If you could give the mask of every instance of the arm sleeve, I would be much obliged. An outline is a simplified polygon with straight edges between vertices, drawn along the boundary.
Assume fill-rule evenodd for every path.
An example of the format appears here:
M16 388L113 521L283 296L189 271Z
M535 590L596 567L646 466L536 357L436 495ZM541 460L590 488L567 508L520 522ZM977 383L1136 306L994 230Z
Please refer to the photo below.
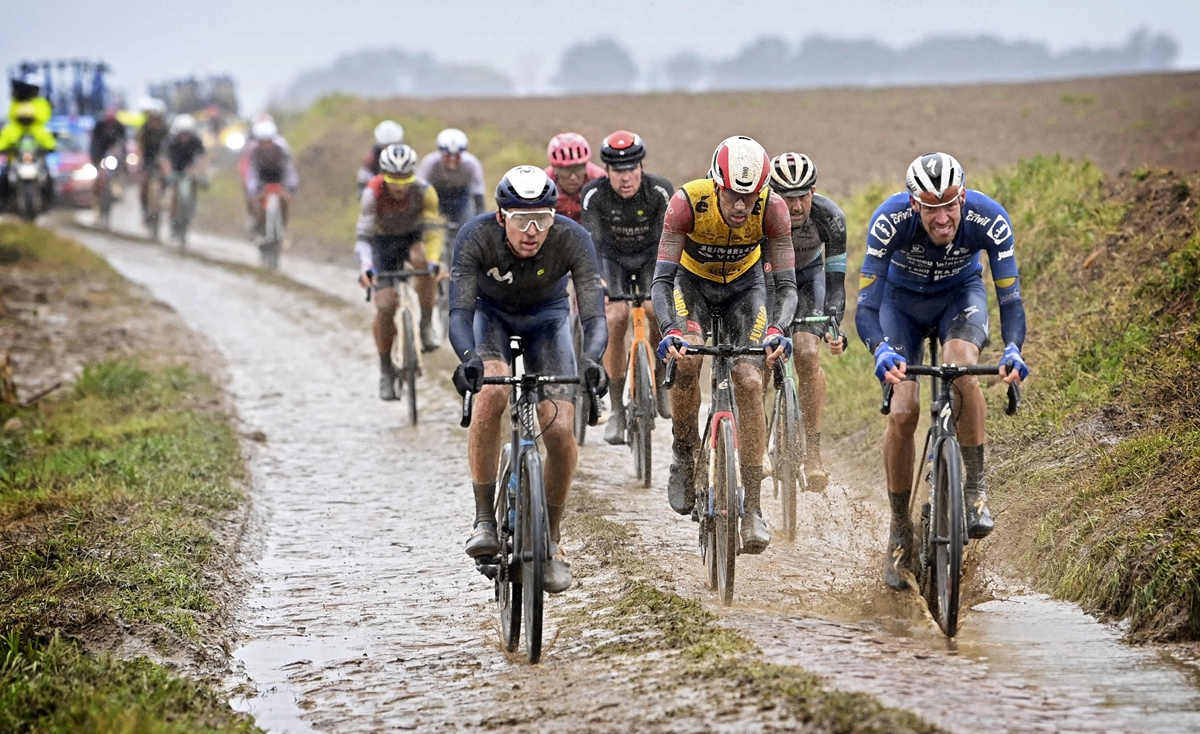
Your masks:
M597 249L604 240L603 224L598 212L597 188L588 184L583 192L581 203L581 224L587 230L593 241L593 246Z
M479 196L481 202L484 195L485 191L484 170L481 162L475 155L471 155L468 159L465 155L463 160L470 165L472 175L469 189L469 193L473 196ZM479 211L476 213L482 212L482 204L480 202Z
M374 191L369 188L363 190L360 201L360 212L356 226L356 236L358 241L369 243L375 232L376 202Z
M873 352L879 343L884 341L885 336L880 321L879 311L886 279L885 277L864 272L860 274L858 299L855 325L860 337L869 351Z
M293 192L297 191L298 187L298 174L294 158L289 151L287 151L284 181L284 185L287 190Z
M477 291L477 275L479 271L479 243L472 237L474 230L461 229L459 233L453 251L449 294L450 306L449 336L453 350L461 362L466 362L474 355L475 345L473 325Z
M581 323L584 333L582 349L586 355L596 361L601 359L606 349L608 341L608 332L605 314L603 290L601 286L595 249L590 236L584 231L576 230L579 234L574 248L575 256L571 265L571 275L576 295Z
M773 325L786 335L791 333L791 325L798 303L798 299L795 274L795 254L791 237L790 218L786 203L779 195L773 193L768 197L767 211L764 218L764 232L768 238L766 246L769 250L775 289L775 313L771 315Z
M442 251L444 247L445 235L444 223L439 212L439 203L437 193L433 186L427 185L423 195L422 226L425 251L427 262L431 263L440 262Z
M482 194L474 194L472 197L474 208L474 214L477 215L486 211L484 195Z
M1026 317L1019 288L1019 274L1015 259L1015 243L1013 234L1008 224L1007 213L1002 211L997 217L997 221L988 232L989 241L988 252L990 266L998 301L1001 324L1001 333L1005 344L1013 343L1022 348L1026 333ZM997 242L995 234L1008 234Z
M681 188L671 198L668 205L659 242L655 274L651 289L652 301L660 329L663 334L673 329L684 331L674 307L674 283L688 234L694 228L694 215L685 191Z
M845 312L845 278L847 266L847 240L845 214L830 200L830 215L827 220L826 232L823 238L824 246L826 290L824 313L835 316L840 324Z
M440 157L440 153L435 151L424 156L419 163L414 173L414 176L423 180L428 181L435 165Z

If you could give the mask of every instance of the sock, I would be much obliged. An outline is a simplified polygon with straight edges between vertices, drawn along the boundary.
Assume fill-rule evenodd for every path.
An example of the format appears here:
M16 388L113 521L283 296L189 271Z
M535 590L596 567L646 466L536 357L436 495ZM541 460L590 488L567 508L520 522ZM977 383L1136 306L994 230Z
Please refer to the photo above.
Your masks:
M812 464L811 468L821 468L820 453L820 446L821 432L817 432L811 433L806 436L806 456L810 464Z
M761 515L760 497L763 474L763 469L761 465L742 465L742 473L745 491L745 512L749 514Z
M473 483L473 487L476 509L475 525L485 522L495 523L495 493L496 485L493 481L489 483Z
M907 490L899 493L889 492L888 494L894 520L908 520L910 517L910 502L911 490Z
M625 376L623 375L619 378L610 378L608 394L610 398L611 407L614 412L619 412L624 413L625 407L623 402L624 398Z
M379 354L381 372L387 374L394 372L395 369L392 361L391 352Z
M964 470L964 487L982 489L984 485L984 445L975 446L961 446L961 451Z

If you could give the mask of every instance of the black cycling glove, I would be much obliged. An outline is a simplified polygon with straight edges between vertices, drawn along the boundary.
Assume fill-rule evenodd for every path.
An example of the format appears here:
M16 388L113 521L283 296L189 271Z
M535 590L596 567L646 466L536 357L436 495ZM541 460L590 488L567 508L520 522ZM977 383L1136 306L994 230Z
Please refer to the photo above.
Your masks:
M465 362L460 364L456 367L452 378L456 391L463 397L469 392L474 394L479 392L483 386L484 372L484 363L477 355L473 355Z
M589 387L595 392L597 398L602 398L608 392L608 377L606 371L602 365L587 355L582 358L582 364L583 368L581 372Z

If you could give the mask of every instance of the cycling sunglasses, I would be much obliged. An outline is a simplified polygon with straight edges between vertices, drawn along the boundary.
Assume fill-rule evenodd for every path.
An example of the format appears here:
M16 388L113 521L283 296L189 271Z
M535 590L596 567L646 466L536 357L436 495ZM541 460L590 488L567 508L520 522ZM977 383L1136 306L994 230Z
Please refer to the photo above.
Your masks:
M547 209L521 210L500 210L507 220L511 220L521 232L528 232L531 226L536 227L537 232L544 232L554 223L555 209L549 208Z
M956 202L959 198L962 192L962 186L951 186L946 188L941 197L932 192L924 192L914 197L923 207L936 208L947 206Z

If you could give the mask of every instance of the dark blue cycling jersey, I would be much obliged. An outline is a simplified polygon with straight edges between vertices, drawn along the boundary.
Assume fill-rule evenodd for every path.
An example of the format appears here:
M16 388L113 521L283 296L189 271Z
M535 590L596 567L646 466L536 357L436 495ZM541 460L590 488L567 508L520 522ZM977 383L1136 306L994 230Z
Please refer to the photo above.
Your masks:
M862 267L856 324L860 336L871 351L887 336L880 323L880 307L884 300L885 284L917 298L940 296L961 286L982 272L981 252L987 253L1000 307L1001 331L1004 342L1022 346L1025 335L1025 315L1020 295L1018 271L1014 255L1014 238L1008 214L1001 205L980 192L968 189L957 234L949 245L934 245L910 203L910 195L904 191L889 197L874 213L867 238L867 253Z

